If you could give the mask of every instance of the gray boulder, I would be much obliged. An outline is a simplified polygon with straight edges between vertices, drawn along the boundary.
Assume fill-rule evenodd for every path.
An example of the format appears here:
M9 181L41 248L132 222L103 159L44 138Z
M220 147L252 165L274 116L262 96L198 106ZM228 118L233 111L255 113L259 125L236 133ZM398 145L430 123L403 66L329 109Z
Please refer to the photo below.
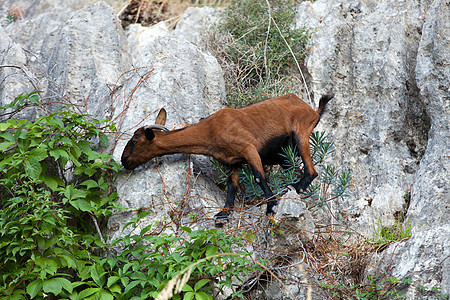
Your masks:
M313 218L305 203L301 201L295 191L291 190L282 195L276 208L277 212L274 216L274 225L277 230L273 233L271 244L271 249L278 251L295 252L302 248L303 244L309 243L313 237L315 229L314 219Z
M129 73L121 88L114 95L114 119L118 120L118 129L122 134L112 152L118 161L126 143L136 129L146 124L152 124L160 108L165 108L168 115L166 128L175 129L197 122L220 109L225 100L224 84L221 70L215 58L202 52L194 45L184 40L171 37L163 37L149 43L135 60L136 69ZM222 192L208 183L208 179L201 177L195 178L190 166L186 166L186 155L177 154L155 159L134 171L123 171L117 179L117 189L120 195L120 202L126 208L147 208L151 213L143 225L159 220L163 222L175 213L183 213L181 206L187 205L190 212L196 211L196 207L208 208L208 211L197 211L199 219L206 220L209 226L215 226L209 219L220 209L226 196ZM128 215L120 215L110 219L108 226L113 238L120 233ZM207 226L199 222L192 227ZM202 185L201 193L196 189ZM193 177L187 178L188 172ZM207 164L204 168L209 169Z
M29 92L36 89L45 91L43 98L44 102L63 102L77 104L81 112L93 114L100 118L107 116L111 106L111 92L119 76L132 67L126 49L126 39L120 24L112 8L103 2L87 7L69 14L45 13L10 24L0 34L6 35L0 44L2 48L0 55L4 64L17 66L18 68L5 67L0 69L0 77L3 82L0 92L0 103L7 103L20 93Z
M431 125L428 135L428 143L415 178L411 193L411 203L408 212L408 220L422 230L435 228L444 224L449 225L450 215L450 187L449 183L450 165L450 47L450 25L448 21L450 17L449 3L445 1L434 1L427 14L417 54L416 79L420 92L420 97L426 105L426 110L431 119Z

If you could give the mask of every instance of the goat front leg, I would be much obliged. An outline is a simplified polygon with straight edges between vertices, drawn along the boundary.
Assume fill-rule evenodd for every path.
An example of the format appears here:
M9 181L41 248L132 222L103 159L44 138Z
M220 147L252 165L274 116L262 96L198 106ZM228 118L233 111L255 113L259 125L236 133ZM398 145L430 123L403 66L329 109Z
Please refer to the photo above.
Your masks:
M227 195L225 203L224 209L217 214L215 215L216 221L216 226L218 227L222 227L224 222L226 222L230 213L230 210L234 207L234 203L237 187L238 189L239 179L239 175L237 171L237 169L233 169L233 170L232 174L228 177L227 182Z

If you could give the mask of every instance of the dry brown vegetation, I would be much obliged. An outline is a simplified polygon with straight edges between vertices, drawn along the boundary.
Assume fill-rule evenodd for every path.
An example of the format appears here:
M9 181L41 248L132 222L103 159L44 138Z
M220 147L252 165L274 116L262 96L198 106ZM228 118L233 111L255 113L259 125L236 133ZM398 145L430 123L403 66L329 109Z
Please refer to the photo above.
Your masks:
M171 21L175 24L176 22L188 7L197 6L210 6L221 7L227 4L228 0L190 0L192 1L180 0L132 0L126 3L120 11L119 18L123 21L123 26L127 26L129 24L139 23L145 26L150 26L162 21Z

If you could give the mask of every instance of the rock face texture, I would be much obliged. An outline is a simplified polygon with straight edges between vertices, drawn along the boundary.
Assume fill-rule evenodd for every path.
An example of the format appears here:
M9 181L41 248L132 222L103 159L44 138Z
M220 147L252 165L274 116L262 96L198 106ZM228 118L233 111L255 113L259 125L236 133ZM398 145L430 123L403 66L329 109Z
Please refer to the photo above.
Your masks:
M331 90L335 92L335 99L319 125L333 136L337 149L334 159L351 170L354 181L353 195L345 203L337 203L342 214L351 220L352 226L362 233L376 230L376 224L380 219L385 224L399 220L404 220L413 226L414 233L409 241L393 244L379 256L377 267L386 270L391 268L393 276L413 278L413 284L405 292L408 299L418 299L425 296L417 294L417 285L442 288L443 293L449 293L449 211L450 198L448 177L450 166L449 144L450 104L450 47L449 32L450 6L448 1L320 1L299 4L297 24L317 27L307 64L313 90L318 94Z
M441 287L444 294L448 294L450 285L450 262L448 258L450 254L450 188L448 178L450 171L450 104L450 23L450 7L448 1L434 1L427 12L417 55L416 76L417 83L420 90L420 98L425 102L427 113L431 119L431 127L428 133L428 143L414 180L411 193L411 201L406 220L415 226L416 232L408 242L399 245L395 251L393 246L383 255L384 263L388 264L390 254L394 253L393 260L395 264L393 268L393 273L400 277L405 276L412 276L415 282L424 286L430 286ZM413 288L409 288L406 293L408 298L420 297Z
M353 231L370 236L380 222L386 225L399 221L411 224L414 232L410 239L395 243L373 257L371 264L393 276L412 278L412 284L398 289L410 299L423 299L428 296L418 292L417 287L440 288L443 294L450 294L450 212L449 178L450 170L450 3L446 0L422 1L417 0L395 1L318 0L313 2L303 1L297 8L297 26L309 26L315 29L306 66L308 83L317 103L322 93L333 92L335 96L317 129L327 131L337 148L331 160L351 173L354 181L350 196L344 201L334 201L333 207ZM63 10L59 1L7 1L0 4L0 12L5 16L13 4L24 9L24 18L15 22L0 19L0 105L7 103L21 93L43 90L42 100L77 104L79 111L114 120L118 129L108 150L119 160L125 144L137 128L146 124L152 124L160 108L164 107L168 113L167 128L173 129L194 123L220 109L225 101L225 91L222 72L215 58L203 50L200 40L201 31L210 26L217 16L212 8L189 8L174 30L162 23L149 29L134 25L124 32L114 10L104 2L70 1L68 8ZM111 217L106 227L111 239L121 234L124 225L137 209L144 209L151 214L142 224L158 221L166 232L174 230L173 226L188 225L194 228L210 228L214 226L213 216L223 204L226 195L210 178L210 167L203 157L191 156L189 165L185 155L173 155L154 160L134 171L121 170L116 182L121 204L131 212ZM268 243L276 251L290 249L297 251L298 245L313 237L315 219L294 193L287 193L281 201L276 218L283 222L275 224L284 230L300 227L305 234L285 239L276 233ZM301 262L297 261L299 267L291 267L287 272L305 284L299 285L289 283L289 290L297 299L326 298L303 268ZM259 226L248 215L262 214L266 206L255 206L233 214L232 226ZM285 299L287 293L275 283L269 283L266 290L255 292L259 296L274 299ZM20 117L33 118L39 111L27 110ZM60 104L56 103L48 108L57 108ZM370 268L365 273L374 274Z
M131 62L127 53L127 48L125 36L112 8L103 2L98 3L70 13L43 13L31 18L19 21L1 29L1 64L15 67L3 67L0 71L0 103L5 103L25 91L40 90L45 92L44 98L50 101L66 101L74 104L83 105L81 111L102 117L104 117L109 109L108 101L111 90L120 75L131 68Z
M165 107L168 117L166 127L170 129L180 128L187 124L192 124L220 109L225 99L224 85L221 70L215 58L202 52L194 45L184 40L170 37L163 37L149 43L144 48L134 62L136 69L126 78L122 88L115 93L114 105L115 109L115 117L119 122L119 130L125 133L117 143L113 153L115 157L119 160L126 143L136 129L146 124L152 124L160 108ZM133 172L125 171L117 178L117 187L125 208L138 208L147 207L152 213L148 221L165 220L172 212L177 210L178 203L191 198L191 192L196 192L188 187L193 179L186 178L186 155L178 154L157 159ZM213 196L202 195L206 202L201 202L193 205L203 207L217 207L217 203L207 203L213 200L220 201L226 197L221 193L215 196L213 191ZM116 231L124 225L125 220L121 217L111 218L109 226L111 231ZM188 200L189 211L195 210ZM209 213L211 218L217 209ZM206 179L200 178L199 184Z
M358 216L361 222L371 225L370 220L378 218L392 221L396 216L405 212L404 196L409 193L426 147L430 125L430 117L426 109L426 105L417 85L415 72L418 47L426 8L419 2L410 1L390 2L377 2L341 1L337 2L317 1L312 4L305 1L298 9L299 15L298 23L313 24L319 28L313 39L313 44L307 65L312 78L312 89L317 93L330 90L336 94L335 99L330 106L320 125L332 134L336 142L336 159L352 171L352 176L355 181L353 195L343 206L348 215Z

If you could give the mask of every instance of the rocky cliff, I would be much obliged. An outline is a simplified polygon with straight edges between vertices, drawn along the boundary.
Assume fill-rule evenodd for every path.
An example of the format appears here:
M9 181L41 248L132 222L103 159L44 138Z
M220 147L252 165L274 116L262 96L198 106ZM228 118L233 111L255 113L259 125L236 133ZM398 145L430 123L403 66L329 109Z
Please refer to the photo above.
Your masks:
M450 199L448 177L450 165L450 133L449 129L450 65L450 6L448 1L368 1L317 1L313 3L303 2L298 8L298 24L308 24L319 28L314 37L308 65L314 91L334 90L338 97L320 125L333 135L337 149L335 159L351 169L355 187L353 196L343 203L338 204L343 211L347 211L354 224L361 231L373 229L374 221L379 218L392 221L406 215L406 222L413 224L414 232L410 240L394 244L378 256L378 261L373 263L376 268L392 268L392 275L401 277L411 276L416 284L439 286L448 294L449 278L449 207ZM406 293L408 299L421 298L411 287Z
M333 91L335 96L317 129L327 131L337 148L330 161L351 172L354 181L351 195L344 200L333 203L333 209L341 215L348 229L363 235L370 235L379 223L392 224L397 221L407 222L413 226L413 237L390 245L383 251L374 255L368 265L398 278L411 277L412 283L401 290L409 299L422 299L429 296L418 293L417 286L442 288L441 293L450 293L450 227L449 222L450 122L450 3L444 0L424 1L390 1L319 0L314 2L303 2L297 6L297 26L311 26L314 30L306 65L308 84L316 102L322 93ZM7 103L20 93L35 90L44 90L42 100L55 103L63 100L77 105L80 111L115 120L119 131L111 137L110 150L118 160L128 137L141 125L152 123L159 109L165 107L168 112L168 129L177 128L196 122L224 106L225 90L222 72L216 58L206 51L200 35L214 21L216 12L210 8L189 8L173 30L162 23L149 29L133 25L125 33L113 8L102 1L82 7L83 1L72 1L64 10L58 1L6 2L0 5L2 16L0 31L0 104ZM201 228L214 227L213 216L223 204L226 195L212 180L210 164L201 156L175 155L157 159L132 172L122 170L115 183L122 205L131 211L111 218L107 229L111 237L117 236L134 209L143 208L150 212L149 223L157 220L167 232L175 231L180 224ZM229 228L260 222L248 216L263 214L264 207L242 207L234 215ZM314 231L313 218L293 195L288 195L300 204L295 209L280 203L280 212L287 212L307 221L294 223ZM299 299L311 297L304 283L315 279L296 269L302 283L289 285L290 292ZM22 19L12 22L5 17L14 5L22 10ZM270 285L264 293L272 299L283 299L283 292ZM23 117L32 118L37 112L28 110ZM278 243L289 247L296 239ZM375 272L369 267L364 270L367 274Z

